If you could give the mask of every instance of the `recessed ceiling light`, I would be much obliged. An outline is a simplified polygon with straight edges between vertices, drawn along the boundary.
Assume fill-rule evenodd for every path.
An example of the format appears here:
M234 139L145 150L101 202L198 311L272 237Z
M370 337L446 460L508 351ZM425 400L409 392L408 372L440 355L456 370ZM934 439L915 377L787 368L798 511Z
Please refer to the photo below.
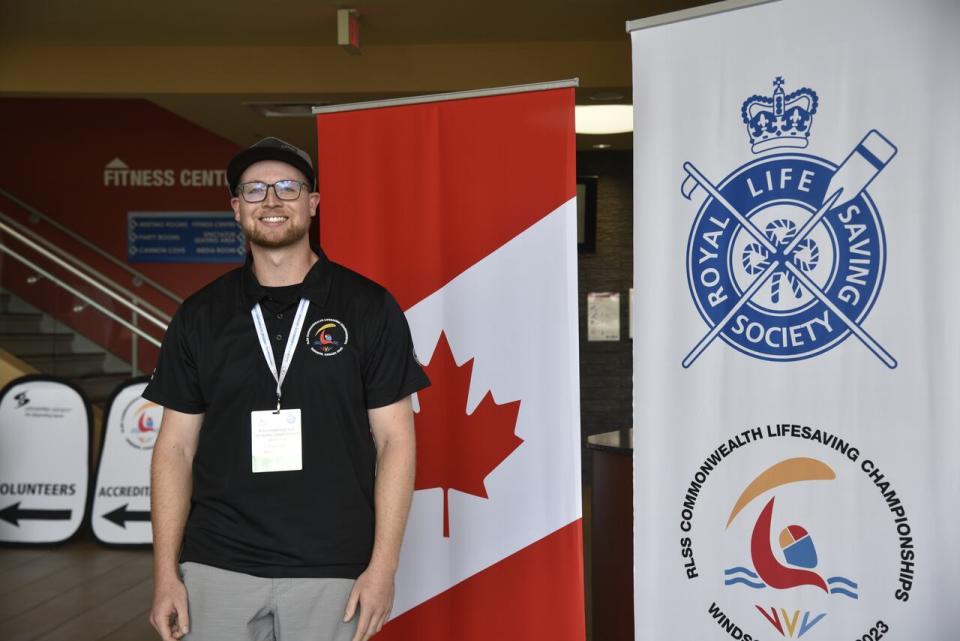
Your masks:
M627 133L633 131L633 105L577 105L575 109L576 127L576 133L601 135L606 134Z

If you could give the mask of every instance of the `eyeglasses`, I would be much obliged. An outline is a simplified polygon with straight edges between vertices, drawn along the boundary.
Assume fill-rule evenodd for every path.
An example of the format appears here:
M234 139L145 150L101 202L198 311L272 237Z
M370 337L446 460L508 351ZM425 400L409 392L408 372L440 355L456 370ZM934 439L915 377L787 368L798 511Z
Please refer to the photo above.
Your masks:
M256 203L264 201L268 195L269 188L273 187L275 194L279 200L290 201L298 199L302 188L305 184L299 181L290 179L291 180L281 180L271 184L257 181L253 182L243 183L238 186L238 192L247 203Z

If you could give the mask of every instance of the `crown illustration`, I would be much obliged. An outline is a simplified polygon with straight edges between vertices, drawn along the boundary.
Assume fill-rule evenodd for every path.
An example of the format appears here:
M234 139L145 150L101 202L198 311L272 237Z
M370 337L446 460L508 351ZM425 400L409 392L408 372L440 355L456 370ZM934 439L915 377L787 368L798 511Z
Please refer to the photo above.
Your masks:
M775 88L772 97L753 95L743 102L741 110L742 121L747 125L753 153L758 153L771 149L782 147L802 148L807 146L813 116L818 108L818 96L813 90L804 87L785 96L783 88L784 81L782 77L778 77L772 82Z

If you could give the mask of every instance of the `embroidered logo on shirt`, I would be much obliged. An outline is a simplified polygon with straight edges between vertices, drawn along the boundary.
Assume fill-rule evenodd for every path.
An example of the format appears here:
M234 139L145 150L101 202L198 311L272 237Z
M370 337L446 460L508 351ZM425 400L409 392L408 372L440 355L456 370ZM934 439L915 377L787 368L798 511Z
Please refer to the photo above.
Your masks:
M331 356L341 353L348 341L348 333L344 324L335 319L326 318L314 322L307 330L305 339L311 351L322 356Z

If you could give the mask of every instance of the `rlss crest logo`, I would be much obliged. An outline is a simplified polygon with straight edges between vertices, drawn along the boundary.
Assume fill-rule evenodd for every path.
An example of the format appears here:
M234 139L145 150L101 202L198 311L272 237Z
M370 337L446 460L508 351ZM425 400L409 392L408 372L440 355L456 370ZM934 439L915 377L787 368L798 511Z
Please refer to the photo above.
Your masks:
M741 118L747 129L753 154L766 154L738 168L714 185L692 162L685 162L681 194L690 201L699 187L706 193L690 233L686 258L689 287L696 306L710 329L681 362L688 368L717 337L747 355L770 361L791 361L810 358L834 348L853 334L890 369L898 362L862 327L881 289L886 262L884 233L879 211L866 189L894 157L898 150L881 132L870 130L839 165L820 157L797 151L807 147L819 99L814 91L805 87L786 95L783 78L776 78L772 97L752 96L742 103Z

